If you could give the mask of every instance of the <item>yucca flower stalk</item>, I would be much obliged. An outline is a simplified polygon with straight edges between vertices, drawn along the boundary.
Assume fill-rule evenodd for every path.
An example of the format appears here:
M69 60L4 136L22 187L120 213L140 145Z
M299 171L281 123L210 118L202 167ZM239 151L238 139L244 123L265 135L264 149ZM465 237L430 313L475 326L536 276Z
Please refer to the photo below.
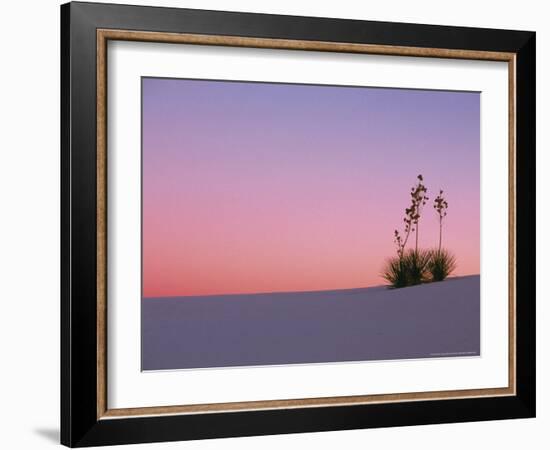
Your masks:
M413 221L414 226L413 231L415 231L416 238L415 243L415 251L418 252L419 225L419 221L421 216L421 211L423 207L429 199L426 194L427 194L427 189L423 183L423 177L420 173L417 178L417 184L412 188L411 193L412 207L414 212Z
M438 215L439 223L439 240L438 251L441 251L442 239L442 233L443 221L447 214L448 203L446 199L444 198L443 194L443 190L439 190L439 195L435 198L434 202L433 207Z
M405 224L404 234L402 237L397 228L394 232L394 241L397 246L398 257L403 258L405 252L405 248L411 232L415 232L415 251L418 252L418 239L419 233L418 231L422 208L429 199L426 194L427 193L427 189L423 183L423 177L421 173L417 177L417 182L411 189L410 195L411 197L411 203L409 207L405 209L405 216L403 220Z

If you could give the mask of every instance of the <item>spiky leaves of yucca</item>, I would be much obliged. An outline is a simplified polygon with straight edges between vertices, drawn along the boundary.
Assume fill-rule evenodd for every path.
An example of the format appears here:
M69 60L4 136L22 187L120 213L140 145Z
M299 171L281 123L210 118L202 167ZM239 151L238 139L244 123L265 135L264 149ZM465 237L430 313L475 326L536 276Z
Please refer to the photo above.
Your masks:
M394 230L394 241L397 246L397 250L398 256L402 257L404 256L405 248L411 232L416 230L416 235L415 250L418 250L418 231L422 208L426 203L429 198L426 194L427 193L427 189L423 183L423 177L421 173L417 177L417 182L410 190L411 203L409 207L405 209L405 216L403 219L405 226L403 237L398 230Z
M456 266L456 259L454 255L449 251L445 249L437 249L431 251L430 254L428 269L432 281L443 281L455 270Z
M428 280L428 268L431 255L429 251L420 249L418 250L411 250L405 253L403 258L407 277L408 285L416 285Z
M397 257L393 257L386 260L386 265L383 271L382 275L385 280L389 282L392 287L396 288L400 288L408 286L407 277L407 272L402 258Z
M394 288L398 288L420 284L429 280L429 273L428 269L431 255L429 251L419 250L417 251L412 249L404 253L402 257L396 257L388 259L382 275Z

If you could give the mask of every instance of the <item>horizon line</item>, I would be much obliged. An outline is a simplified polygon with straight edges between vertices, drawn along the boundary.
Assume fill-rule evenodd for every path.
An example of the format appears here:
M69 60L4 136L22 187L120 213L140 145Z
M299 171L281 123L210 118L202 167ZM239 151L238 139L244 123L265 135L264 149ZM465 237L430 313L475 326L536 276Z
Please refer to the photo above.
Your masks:
M242 292L240 292L213 294L184 295L151 296L141 296L141 300L154 299L162 299L188 297L210 297L231 296L254 295L292 294L299 293L303 294L314 293L344 291L356 291L379 288L398 289L404 289L402 288L394 288L389 284L375 284L377 285L362 286L358 287L326 289L306 290L287 291L289 290L276 291ZM456 275L447 277L444 281L452 279L463 278L475 276L480 276L480 273L474 273L472 274ZM412 287L419 286L423 284L432 284L430 282L409 286L406 287Z

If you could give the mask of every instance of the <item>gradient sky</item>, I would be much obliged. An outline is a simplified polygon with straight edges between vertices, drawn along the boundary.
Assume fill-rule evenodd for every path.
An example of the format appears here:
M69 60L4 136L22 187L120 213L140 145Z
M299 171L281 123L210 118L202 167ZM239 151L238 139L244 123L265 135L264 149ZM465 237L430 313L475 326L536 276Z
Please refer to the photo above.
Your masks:
M385 259L396 254L392 230L402 227L404 209L409 205L409 192L419 173L423 174L432 201L441 187L450 203L442 243L457 255L457 275L480 273L480 102L478 93L436 91L143 78L143 297L338 289L384 284L380 274ZM422 247L438 246L438 219L430 204L420 221L419 241Z

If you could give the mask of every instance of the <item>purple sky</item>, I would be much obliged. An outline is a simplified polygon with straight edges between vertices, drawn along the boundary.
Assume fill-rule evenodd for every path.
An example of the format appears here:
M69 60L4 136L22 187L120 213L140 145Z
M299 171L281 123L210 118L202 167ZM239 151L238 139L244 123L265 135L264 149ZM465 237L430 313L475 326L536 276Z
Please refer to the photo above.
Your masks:
M393 230L402 227L402 216L417 175L422 172L432 200L441 187L447 194L449 208L442 243L457 255L458 274L479 273L480 141L480 106L478 93L391 89L143 78L143 275L145 296L191 295L346 288L383 284L380 273L385 258L394 255ZM420 244L424 247L437 246L439 224L430 204L421 221Z

